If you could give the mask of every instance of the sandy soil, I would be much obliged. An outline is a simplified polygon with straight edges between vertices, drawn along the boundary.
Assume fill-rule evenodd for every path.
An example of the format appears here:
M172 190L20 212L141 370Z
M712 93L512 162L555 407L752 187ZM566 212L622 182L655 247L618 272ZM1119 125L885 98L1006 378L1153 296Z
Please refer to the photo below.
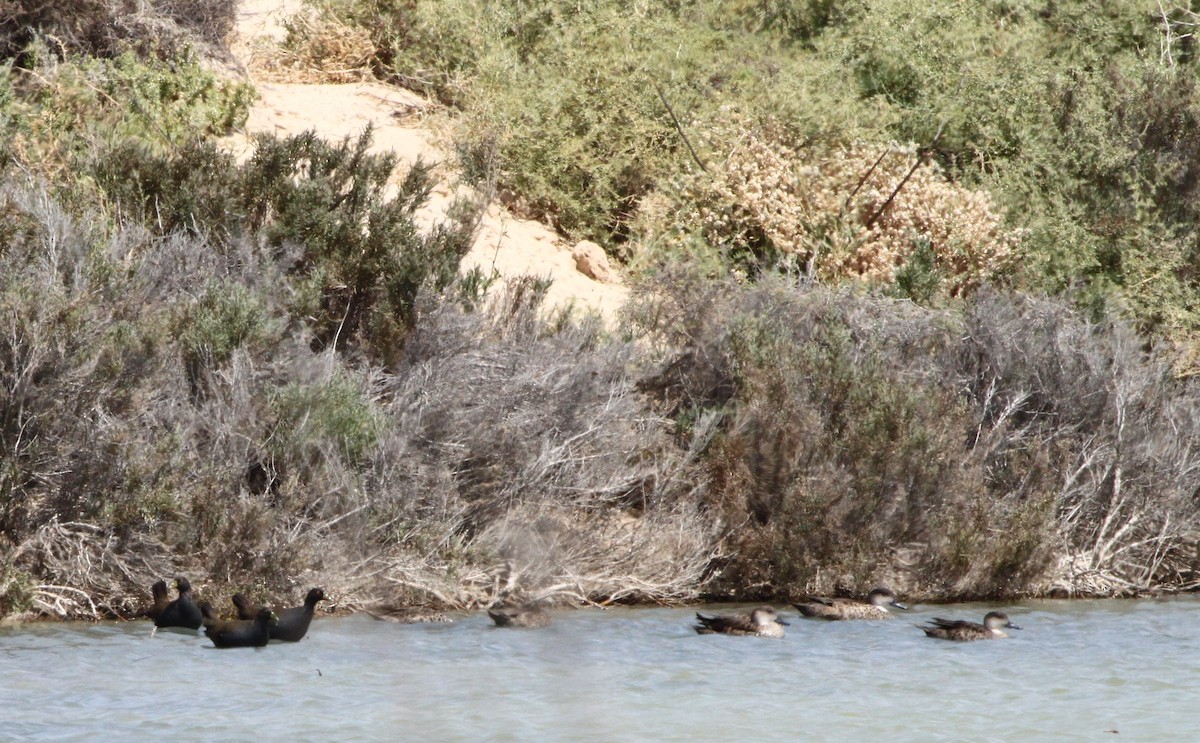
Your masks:
M377 83L323 84L278 83L257 79L251 52L284 38L283 21L301 8L300 0L243 0L239 10L238 34L231 46L261 95L250 115L245 132L229 139L230 147L246 150L247 135L260 132L288 135L311 129L330 140L359 135L369 123L374 127L374 148L394 151L404 163L420 159L441 164L438 170L441 179L423 219L435 221L452 199L455 180L450 157L438 146L441 139L426 123L426 114L435 105L408 91ZM563 243L553 230L539 223L516 218L495 202L488 209L470 253L463 262L464 270L478 265L489 271L494 268L502 277L529 275L554 279L547 298L548 308L569 304L596 311L611 320L629 292L618 280L612 283L599 283L576 270L570 245Z

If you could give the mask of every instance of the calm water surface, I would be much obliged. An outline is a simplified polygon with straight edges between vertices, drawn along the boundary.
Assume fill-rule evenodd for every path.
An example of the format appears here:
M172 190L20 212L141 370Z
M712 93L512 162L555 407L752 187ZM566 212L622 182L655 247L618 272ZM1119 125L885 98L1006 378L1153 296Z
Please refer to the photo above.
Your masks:
M150 623L48 624L0 629L0 740L251 740L607 741L834 740L867 737L891 740L1058 741L1200 739L1200 599L1036 602L1004 607L1023 629L1011 640L959 644L929 640L911 624L936 615L979 620L990 605L916 606L899 621L823 623L794 617L785 640L695 635L689 627L694 609L562 610L544 630L494 629L485 615L465 615L452 625L400 625L363 616L316 620L304 642L257 649L215 650L202 635L163 631L150 640Z

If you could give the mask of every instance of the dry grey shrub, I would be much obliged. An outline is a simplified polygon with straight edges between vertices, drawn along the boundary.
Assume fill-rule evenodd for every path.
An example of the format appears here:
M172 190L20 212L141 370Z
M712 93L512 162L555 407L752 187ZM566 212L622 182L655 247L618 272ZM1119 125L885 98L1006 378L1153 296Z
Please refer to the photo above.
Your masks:
M464 312L458 304L427 295L399 366L391 372L338 354L313 352L303 322L287 316L289 251L269 252L246 240L217 247L192 234L157 238L136 227L96 236L64 213L42 189L8 184L1 203L11 219L0 258L0 379L3 385L0 509L6 540L0 547L8 606L30 591L36 611L76 617L127 615L148 600L147 587L158 578L184 573L206 598L235 590L297 601L311 585L323 585L343 606L420 603L469 608L519 593L560 601L667 600L694 597L715 544L715 526L698 508L700 487L692 453L675 448L666 421L649 410L635 384L640 350L603 336L597 322L542 315L537 282L522 282L510 299L485 312ZM259 329L231 344L222 323L196 320L225 304L238 305Z
M1168 356L1146 349L1133 331L1119 321L1091 323L1063 303L985 290L955 310L932 311L907 302L769 281L695 293L690 282L671 277L644 298L640 316L662 324L648 336L669 352L660 374L644 383L686 427L719 417L719 430L706 450L709 507L724 519L727 556L716 563L712 591L745 600L815 591L862 592L878 581L897 585L914 595L943 599L1056 593L1107 595L1194 588L1200 576L1196 555L1200 461L1192 444L1200 433L1200 398L1194 382L1173 378Z
M1192 443L1200 436L1200 390L1193 381L1173 377L1169 355L1147 347L1128 325L1119 321L1093 324L1052 302L1028 300L1019 304L989 295L982 297L970 316L964 358L986 418L1009 418L1012 428L1025 431L1009 445L1011 449L1033 445L1053 454L1056 478L1055 517L1061 540L1046 590L1071 594L1128 594L1160 588L1191 589L1200 584L1200 566L1196 557L1200 531L1196 526L1200 513L1200 459Z
M142 55L158 55L169 58L188 46L204 43L214 52L220 52L235 23L237 11L237 0L9 0L0 10L0 60L20 54L37 37L46 38L58 54L80 54L110 58L130 49Z
M141 534L126 538L119 537L110 530L94 524L53 520L40 526L33 536L23 541L11 554L10 559L24 570L37 576L38 580L32 587L31 613L54 616L98 618L105 616L132 617L145 606L144 596L153 577L177 575L176 561L167 546L148 535Z
M36 589L35 608L74 616L123 615L143 601L152 580L183 571L200 581L209 574L233 575L229 565L245 565L249 575L289 574L294 566L270 550L286 536L287 519L277 519L262 498L250 498L244 483L251 453L263 447L263 401L300 352L312 357L304 345L280 343L279 360L269 359L256 368L244 351L225 367L209 369L209 396L197 404L183 372L180 349L172 339L172 315L208 281L220 277L253 287L277 286L280 268L266 264L244 245L223 253L195 238L175 236L157 240L135 227L97 235L63 212L42 186L7 183L0 191L0 204L20 228L6 235L0 255L0 396L0 436L4 452L0 475L0 517L6 539L4 561L30 577Z
M990 491L980 453L963 447L963 433L971 426L970 407L952 383L953 316L889 300L815 289L801 291L764 282L754 289L737 290L709 310L726 319L722 338L704 341L706 358L717 360L711 376L728 375L729 401L694 394L691 404L723 409L721 431L708 451L714 504L736 528L728 534L734 557L723 564L715 588L732 599L751 600L809 592L862 592L881 582L899 586L910 595L949 597L994 592L1040 575L1039 542L1007 544L1008 536L1027 514L1016 504L1024 494Z
M400 432L407 442L410 472L441 471L440 482L451 489L435 507L458 521L468 547L498 565L508 564L505 590L579 600L680 599L693 595L714 545L714 525L700 517L689 452L678 451L669 437L670 423L651 412L635 385L639 351L635 345L603 338L596 322L568 322L556 327L539 317L540 302L519 291L485 315L463 315L449 306L435 313L413 342L411 364L390 396Z
M800 264L808 273L826 281L854 278L873 283L889 283L922 242L930 245L945 294L956 295L1010 266L1020 242L1020 233L1006 228L987 195L950 182L934 163L920 161L915 146L859 143L833 147L817 144L796 145L773 127L756 125L736 116L700 134L707 149L717 152L708 170L690 173L677 186L674 225L698 226L710 244L726 246L735 253L759 255L765 247Z
M320 83L341 83L362 81L372 79L371 63L377 53L370 32L362 27L347 24L327 8L319 10L307 9L292 16L283 23L288 34L282 42L251 50L251 66L265 79L289 82Z

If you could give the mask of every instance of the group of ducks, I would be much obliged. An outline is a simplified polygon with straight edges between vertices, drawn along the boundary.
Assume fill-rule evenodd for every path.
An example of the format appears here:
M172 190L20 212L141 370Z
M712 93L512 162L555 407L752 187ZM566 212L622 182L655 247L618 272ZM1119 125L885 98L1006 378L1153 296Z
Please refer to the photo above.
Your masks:
M155 628L176 627L198 630L201 626L217 648L263 647L271 640L297 642L306 635L318 602L327 599L322 588L310 589L302 606L277 611L253 605L240 593L231 597L238 619L221 620L209 602L195 602L189 580L176 578L177 598L171 600L166 582L160 579L151 588L153 603L143 614L154 620ZM907 609L887 587L873 589L864 600L809 596L793 605L803 617L827 620L892 619L889 607ZM741 613L714 615L696 613L697 623L693 628L697 633L768 637L783 637L786 623L774 608L763 606ZM1003 612L993 611L986 614L983 622L934 618L924 625L917 625L928 637L953 641L967 641L1006 638L1005 629L1018 629ZM487 613L497 627L540 628L550 624L550 615L540 606L491 607Z
M209 601L195 602L190 581L180 576L176 581L178 596L171 600L166 581L160 580L151 586L153 604L142 613L154 621L155 629L172 627L198 630L203 626L207 636L217 648L260 647L267 645L270 640L297 642L306 635L318 602L327 599L321 588L314 588L309 591L302 606L274 611L270 608L253 605L243 594L236 594L232 597L237 619L221 620Z
M888 607L907 609L890 589L881 587L871 591L865 601L843 598L808 597L793 605L803 617L828 620L887 619L893 617ZM783 637L787 622L782 620L775 609L770 607L759 607L745 613L709 616L696 613L698 624L693 627L698 634L724 634L769 637ZM967 641L1006 638L1005 629L1021 629L1010 621L1005 612L994 611L987 613L982 623L969 621L933 618L928 624L915 625L931 638L954 641Z
M864 600L809 596L793 605L801 615L808 618L828 620L883 619L894 618L889 608L908 609L889 588L882 587L872 590ZM698 634L720 634L767 637L783 637L787 624L773 607L759 607L746 612L716 615L696 614L697 623L693 628ZM985 616L983 622L934 618L925 624L915 625L932 638L954 641L967 641L1006 638L1005 629L1019 630L1003 612L992 611ZM540 607L530 605L489 609L488 614L498 627L544 627L550 623L550 615Z

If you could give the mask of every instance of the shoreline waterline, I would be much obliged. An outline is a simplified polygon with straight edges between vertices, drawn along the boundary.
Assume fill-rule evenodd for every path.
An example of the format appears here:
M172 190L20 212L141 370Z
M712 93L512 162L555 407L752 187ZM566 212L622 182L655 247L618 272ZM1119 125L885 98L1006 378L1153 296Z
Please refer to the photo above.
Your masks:
M495 628L483 612L456 616L455 623L397 624L359 615L316 619L303 642L217 651L201 633L160 632L151 640L149 622L47 623L0 629L0 660L9 671L0 692L7 733L17 740L89 740L98 734L139 739L161 731L164 720L188 720L176 741L227 739L254 729L267 739L331 735L340 739L523 740L541 737L578 740L709 740L728 737L774 738L806 729L815 739L881 735L897 740L1096 740L1114 731L1136 740L1178 737L1193 728L1188 700L1200 693L1200 627L1193 619L1200 597L1145 600L1040 600L1009 603L918 604L894 621L871 622L803 620L791 612L786 635L780 639L698 635L692 629L694 611L730 611L748 604L710 604L673 608L553 609L551 626L533 630ZM986 610L1002 608L1023 628L1006 641L953 643L928 639L913 625L937 616L979 621Z

